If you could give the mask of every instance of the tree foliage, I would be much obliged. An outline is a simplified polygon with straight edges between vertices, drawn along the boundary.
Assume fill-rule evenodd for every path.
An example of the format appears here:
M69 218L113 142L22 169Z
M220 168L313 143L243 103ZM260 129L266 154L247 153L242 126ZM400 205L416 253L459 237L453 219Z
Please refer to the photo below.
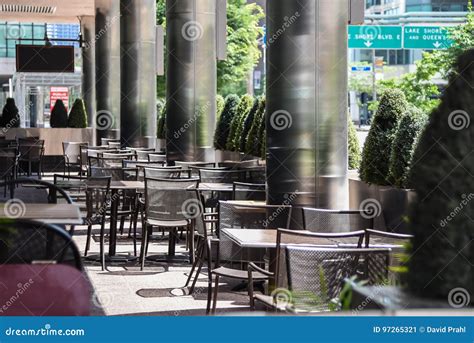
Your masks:
M16 106L15 101L13 98L7 98L7 100L2 112L2 116L0 122L0 126L9 128L14 127L19 127L20 125L20 119L19 110Z
M250 109L249 113L242 124L240 136L241 136L239 151L245 153L246 151L246 144L248 136L248 134L252 126L255 116L257 113L260 107L260 102L261 98L257 97L258 98L255 98L251 109Z
M83 99L77 98L74 102L69 114L68 123L68 127L73 128L86 128L88 124L87 121L87 113Z
M233 119L237 113L237 109L239 102L239 98L236 94L231 94L226 97L225 105L221 115L217 123L214 138L214 145L215 149L220 150L225 150L227 141L230 131L230 126Z
M474 261L474 252L472 248L474 208L474 160L473 156L474 118L474 100L472 89L474 82L474 49L458 58L458 67L451 77L449 85L442 97L440 105L431 115L426 128L422 134L414 155L415 164L411 167L410 180L417 194L418 201L414 203L410 211L409 220L413 235L408 277L408 286L411 292L423 297L446 299L454 288L464 288L467 294L474 294L474 286L472 270L472 261ZM471 305L474 301L474 297L471 297Z
M218 121L221 115L225 105L225 99L219 94L217 95L216 96L216 121Z
M227 150L232 151L239 151L241 136L241 126L245 120L249 113L252 107L253 103L253 97L247 94L242 96L239 103L236 114L232 121L228 139L227 142Z
M50 119L50 124L51 128L64 128L68 127L68 116L67 111L64 104L62 100L58 99L60 100L57 100L51 112Z
M400 120L407 108L407 102L403 92L395 89L385 91L381 99L378 110L374 117L363 149L362 158L360 169L360 179L370 184L385 185L389 184L388 176L391 152L391 149Z
M358 169L360 165L361 155L361 151L356 129L354 124L350 118L348 120L348 169Z
M166 108L164 100L160 99L157 99L156 108L157 106L157 138L160 139L166 139Z
M265 126L264 118L266 102L264 97L260 98L258 110L255 114L253 119L252 124L247 136L245 153L249 155L256 156L261 156L261 141Z
M407 182L413 154L419 137L427 121L427 115L414 107L410 106L406 113L401 120L393 143L390 160L390 167L389 171L390 175L390 180L396 187L403 188L408 188L408 183Z

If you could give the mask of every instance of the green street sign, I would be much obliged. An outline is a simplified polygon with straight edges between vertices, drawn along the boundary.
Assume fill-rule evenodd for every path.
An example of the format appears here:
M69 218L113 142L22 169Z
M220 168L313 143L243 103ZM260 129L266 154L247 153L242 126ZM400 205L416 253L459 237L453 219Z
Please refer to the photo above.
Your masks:
M348 47L358 49L402 49L402 26L386 26L364 25L359 26L349 26L348 31Z
M448 37L448 33L446 29L442 27L436 26L404 26L404 48L409 49L447 49L452 45L452 41Z

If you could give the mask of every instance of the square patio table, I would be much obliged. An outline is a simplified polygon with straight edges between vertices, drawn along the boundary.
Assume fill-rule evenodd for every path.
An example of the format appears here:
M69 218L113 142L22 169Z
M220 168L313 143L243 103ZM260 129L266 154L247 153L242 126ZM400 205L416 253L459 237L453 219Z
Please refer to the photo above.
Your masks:
M79 206L72 204L45 204L29 203L21 204L20 212L16 215L7 213L5 206L5 203L0 203L0 218L17 218L40 221L47 224L64 225L80 225L84 223L81 216Z

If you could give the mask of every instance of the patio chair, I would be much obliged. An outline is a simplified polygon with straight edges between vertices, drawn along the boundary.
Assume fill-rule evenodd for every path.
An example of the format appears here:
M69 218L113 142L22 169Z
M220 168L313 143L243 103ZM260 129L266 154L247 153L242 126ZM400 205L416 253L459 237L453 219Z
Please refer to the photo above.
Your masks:
M163 168L163 164L160 162L138 161L140 160L123 160L122 162L123 168L134 168L138 170L138 180L140 181L144 181L144 173L145 173L144 169L147 168Z
M142 271L143 270L148 249L149 239L151 236L154 227L169 231L169 237L168 256L169 258L175 255L175 246L177 235L177 229L182 228L186 229L190 237L188 239L190 255L190 263L193 263L194 247L194 224L195 220L200 214L202 205L197 192L197 188L199 180L195 179L154 179L147 176L145 179L145 186L144 209L142 217L142 228L143 228L140 258Z
M79 252L77 247L68 233L61 228L41 222L19 219L5 219L0 222L0 264L65 264L82 271L82 264Z
M101 146L109 146L109 142L114 142L116 143L121 141L119 139L111 138L101 138Z
M205 162L201 161L189 162L179 161L175 161L175 166L182 167L183 169L187 169L191 167L206 168L213 168L215 167L215 163L213 162Z
M6 148L0 150L0 177L5 183L16 178L17 170L19 155L16 148ZM5 184L4 189L4 197L6 197L7 191L7 185ZM10 188L9 192L15 191Z
M212 258L207 258L208 264L208 296L207 313L209 313L212 297L213 299L213 312L215 312L219 283L219 279L222 277L239 280L244 282L248 280L248 271L243 266L251 262L257 265L264 266L266 249L244 249L239 247L224 235L220 235L218 239L208 240L207 251L206 257L212 256L216 256L215 266L212 267ZM291 220L292 212L291 206L265 205L247 205L229 202L219 201L219 233L223 228L238 229L275 229L281 227L287 228ZM253 281L265 281L269 277L257 271L253 273ZM214 292L212 296L212 278L214 278ZM239 265L240 268L236 269L234 265ZM194 276L197 280L198 275ZM201 260L205 259L204 255Z
M71 168L75 168L79 170L79 174L81 174L82 168L81 169L82 163L81 159L82 155L82 147L87 149L88 143L82 142L62 142L63 150L64 164L67 171L68 175L70 175Z
M163 162L165 164L167 162L166 157L166 155L162 154L161 154L152 153L148 154L148 161L153 162Z
M354 210L333 210L309 208L302 208L303 220L303 225L304 229L314 232L348 232L368 229L372 229L375 221L369 216L364 216L364 211Z
M275 255L274 259L275 271L273 272L268 271L258 266L254 263L249 263L248 267L249 289L250 306L252 310L255 304L255 300L262 303L266 306L275 310L285 310L275 300L272 296L261 294L254 294L253 285L253 273L258 272L274 279L275 288L284 289L288 288L286 270L285 247L290 244L293 245L299 244L300 245L316 247L327 247L337 248L340 240L352 238L358 240L359 244L357 247L360 248L362 244L365 232L361 231L342 233L316 233L306 230L296 230L278 229L277 234Z
M145 178L169 179L187 179L191 178L191 170L183 170L182 168L172 167L157 167L159 168L151 167L145 167L144 172Z
M27 164L27 168L26 172L29 177L32 173L32 167L35 163L38 167L38 177L41 179L43 171L42 168L42 164L44 153L44 140L22 139L18 139L18 148L20 156L19 161L19 169L21 173L23 164Z
M266 200L266 185L264 184L245 183L241 182L233 182L233 191L232 200L251 200L262 201Z
M339 309L338 299L345 279L355 275L360 280L365 280L370 285L376 284L387 275L390 249L351 249L329 248L320 248L288 245L285 249L285 254L288 288L286 292L288 301L285 307L289 312L324 312Z

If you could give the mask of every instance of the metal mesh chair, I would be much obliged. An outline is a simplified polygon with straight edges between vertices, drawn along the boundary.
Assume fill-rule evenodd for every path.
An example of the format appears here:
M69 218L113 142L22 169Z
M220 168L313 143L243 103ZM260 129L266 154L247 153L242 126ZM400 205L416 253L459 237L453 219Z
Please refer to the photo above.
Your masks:
M38 177L41 178L42 176L42 164L44 152L44 140L29 140L19 139L18 144L18 149L20 156L19 160L20 172L22 172L21 168L25 163L27 166L26 174L31 177L32 172L32 168L33 164L38 164Z
M143 169L144 171L145 178L170 179L191 178L191 170L184 170L180 168L172 167L161 167L157 168L147 167Z
M363 211L354 210L348 211L331 210L310 208L302 208L304 229L315 232L348 232L369 229L373 229L374 220L369 216L365 216Z
M251 183L233 182L233 191L232 200L251 200L264 201L266 198L266 184L255 184Z
M320 248L289 245L285 248L289 302L286 309L296 312L326 311L338 308L337 299L342 289L344 279L354 276L361 280L366 280L369 285L377 284L387 277L389 262L390 249L351 249L329 248Z
M9 148L0 150L0 179L3 179L4 183L15 179L16 175L19 156L17 153L16 148ZM4 190L4 197L6 197L7 185L5 185ZM8 191L13 192L14 190L10 188Z
M71 168L75 168L81 171L81 167L82 163L81 162L82 153L81 152L83 147L87 148L88 143L82 142L62 142L64 162L66 170L67 168L68 175L70 175Z
M166 163L166 155L162 154L159 154L151 153L149 154L148 155L148 161L153 162L161 162Z
M82 271L82 265L79 252L70 235L61 228L43 223L32 221L16 219L18 220L3 220L0 224L0 264L31 264L44 263L65 264L76 268Z
M168 257L175 255L176 232L177 228L184 228L191 234L188 240L190 251L190 262L193 263L194 245L194 230L193 223L195 218L200 215L202 205L196 191L199 180L195 179L154 179L147 176L145 179L145 193L144 204L143 229L141 250L140 257L142 270L143 269L148 248L149 238L154 227L169 231L169 240Z

